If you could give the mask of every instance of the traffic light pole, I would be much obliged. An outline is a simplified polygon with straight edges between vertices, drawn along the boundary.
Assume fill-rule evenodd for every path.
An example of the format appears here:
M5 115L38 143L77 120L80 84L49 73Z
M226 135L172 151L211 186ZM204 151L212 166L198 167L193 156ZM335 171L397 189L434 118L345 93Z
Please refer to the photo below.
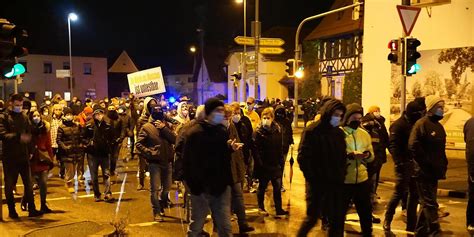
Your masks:
M255 0L255 23L254 28L255 48L255 71L254 92L254 97L256 100L260 100L258 92L259 82L259 71L258 67L259 63L259 48L260 32L259 11L259 0Z
M247 77L247 70L246 66L247 62L247 46L245 43L243 46L243 51L242 64L241 71L242 69L241 76L241 83L243 83L242 96L242 97L241 101L245 102L247 98L247 93L246 89L247 83L246 81ZM246 37L247 35L247 0L243 1L244 14L243 19L244 17L243 26L243 36Z
M406 39L407 35L406 34L404 30L402 34L403 35L401 40L400 41L402 45L402 47L398 47L402 49L402 58L401 63L402 61L401 72L401 78L400 89L401 93L400 102L400 115L401 113L402 115L405 110L406 104L406 62L407 55L406 54L407 50L406 45ZM402 5L409 6L410 6L410 0L402 0Z
M328 15L342 11L356 7L363 4L362 2L358 2L341 8L336 9L323 13L306 18L302 21L299 24L296 32L295 39L295 54L294 59L297 63L300 58L301 48L299 42L299 37L302 27L306 22L314 20ZM298 83L296 76L294 79L294 116L293 125L294 127L298 127Z
M73 71L72 58L72 54L71 37L71 20L69 16L68 18L68 26L69 44L69 69L70 75L69 79L70 93L70 99L72 99L73 95Z

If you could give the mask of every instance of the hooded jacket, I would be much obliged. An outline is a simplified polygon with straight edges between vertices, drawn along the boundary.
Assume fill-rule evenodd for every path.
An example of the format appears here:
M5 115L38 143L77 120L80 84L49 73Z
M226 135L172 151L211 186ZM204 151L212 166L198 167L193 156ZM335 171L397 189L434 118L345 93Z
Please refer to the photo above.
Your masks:
M344 183L346 163L346 149L345 136L342 130L337 127L333 127L330 123L332 115L336 110L341 110L345 113L345 107L341 102L335 99L331 99L321 108L320 112L321 116L319 120L307 126L303 132L299 147L297 160L307 182L330 188L336 188Z
M252 125L248 117L244 116L243 115L243 111L241 108L241 118L239 122L234 124L238 133L240 140L244 145L242 149L245 165L249 165L250 162L251 152L254 148L253 142L253 132Z
M368 180L368 175L367 168L368 164L374 160L374 154L373 150L371 137L367 131L360 127L353 129L348 126L348 120L350 116L356 113L362 113L362 107L356 104L352 104L347 106L347 110L342 123L343 125L341 128L345 135L346 147L346 152L347 156L346 161L346 174L344 184L356 184L364 182ZM356 153L354 152L360 153L369 152L369 156L364 159L360 159L354 158L351 154Z
M85 130L85 137L89 142L87 150L87 153L95 156L102 157L106 157L111 151L111 145L112 141L110 140L111 136L111 125L104 119L100 122L95 119L91 119L86 125Z
M172 144L175 144L176 140L176 136L169 128L165 126L160 128L161 121L155 121L151 120L151 121L142 126L142 128L138 134L136 144L138 154L146 158L148 162L160 164L161 166L166 167L169 162L173 161L174 156L173 153Z
M180 102L178 105L177 110L177 115L173 118L176 120L180 123L183 124L187 123L191 120L189 118L189 114L186 116L185 117L182 113L183 107L184 106L188 103L184 102Z
M20 138L22 133L31 134L31 129L32 127L30 121L27 116L23 113L15 113L9 107L4 113L0 115L0 138L3 142L3 162L10 162L14 164L23 164L27 163L32 150L30 149L32 148L30 143L24 143L20 142Z
M377 163L379 165L386 163L387 159L386 150L388 146L389 138L387 130L385 126L385 118L381 116L379 118L375 117L372 113L367 113L361 120L362 126L370 135L372 139L372 144L374 151L374 157L375 159L373 163Z
M282 176L281 164L283 163L284 158L282 142L282 135L280 126L275 122L273 122L268 130L262 126L258 127L255 137L255 171L257 178L269 179L276 178L281 178Z
M276 107L275 111L275 115L279 112L284 112L282 113L286 116L282 117L275 116L275 121L279 124L281 129L282 129L283 149L283 154L287 154L289 150L290 145L294 144L292 126L290 120L287 119L286 114L286 108L280 105Z

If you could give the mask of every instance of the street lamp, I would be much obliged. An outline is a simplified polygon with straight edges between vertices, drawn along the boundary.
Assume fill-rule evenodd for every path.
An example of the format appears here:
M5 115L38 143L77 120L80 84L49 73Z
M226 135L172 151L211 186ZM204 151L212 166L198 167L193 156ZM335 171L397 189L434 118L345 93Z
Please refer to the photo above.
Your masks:
M235 0L236 3L240 3L239 4L244 2L246 0Z
M246 75L247 77L246 70L246 62L247 58L246 54L247 50L246 44L244 44L243 47L243 52L241 56L241 76L243 80L241 80L243 83L243 88L242 92L243 92L242 96L243 100L241 101L246 101L246 96L247 98L246 91ZM247 0L235 0L235 2L239 4L243 3L243 36L246 37L247 35L247 29L246 25L247 17Z
M195 46L190 46L189 50L191 53L195 53L197 50Z
M75 21L79 19L78 18L77 14L73 13L69 13L68 16L68 26L69 44L69 67L70 75L69 79L70 89L71 99L73 95L73 84L72 77L73 79L72 61L72 56L71 37L71 21Z

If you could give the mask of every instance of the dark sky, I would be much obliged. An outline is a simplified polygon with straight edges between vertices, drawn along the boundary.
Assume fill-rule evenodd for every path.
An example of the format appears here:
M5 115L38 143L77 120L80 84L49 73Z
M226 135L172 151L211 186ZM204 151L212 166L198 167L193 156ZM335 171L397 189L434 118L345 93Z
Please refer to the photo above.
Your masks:
M110 65L122 50L126 50L140 69L161 65L171 71L179 73L188 68L192 68L192 57L188 51L189 46L197 43L196 29L200 27L205 30L205 46L226 49L234 45L233 38L243 32L243 17L242 6L231 0L123 0L69 0L16 0L12 1L3 1L0 8L0 18L5 18L14 23L27 29L30 36L27 44L31 54L51 54L68 55L67 14L72 11L76 12L79 16L79 21L72 23L72 33L73 55L107 57ZM328 10L333 0L260 0L260 20L262 24L263 31L274 26L295 26L304 18ZM248 0L247 19L254 20L254 0ZM248 28L250 34L250 22Z

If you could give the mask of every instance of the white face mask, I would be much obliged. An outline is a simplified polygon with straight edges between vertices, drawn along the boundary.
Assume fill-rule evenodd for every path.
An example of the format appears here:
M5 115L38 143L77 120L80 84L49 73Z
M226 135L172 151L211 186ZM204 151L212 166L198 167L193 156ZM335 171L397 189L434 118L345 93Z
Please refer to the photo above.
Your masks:
M230 124L229 120L223 120L222 123L227 129L230 125Z
M271 122L272 123L270 119L263 119L262 122L262 126L267 127L267 128L271 126Z
M373 112L373 114L376 118L380 118L381 116L380 112Z
M188 116L188 110L183 110L182 113L183 116L186 117Z
M239 114L235 114L237 115L233 115L232 120L234 123L238 123L240 121L241 117L241 115Z

